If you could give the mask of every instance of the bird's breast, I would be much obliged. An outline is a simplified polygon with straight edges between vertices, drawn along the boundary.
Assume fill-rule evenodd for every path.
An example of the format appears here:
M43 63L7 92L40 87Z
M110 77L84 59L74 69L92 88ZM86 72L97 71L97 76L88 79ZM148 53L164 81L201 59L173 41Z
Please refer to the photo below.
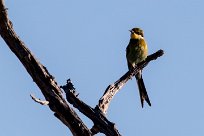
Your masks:
M134 66L141 62L142 61L146 59L148 52L148 50L147 45L143 39L138 40L140 39L136 40L134 40L130 41L129 45L128 46L129 50L128 48L127 56L126 56L128 61Z

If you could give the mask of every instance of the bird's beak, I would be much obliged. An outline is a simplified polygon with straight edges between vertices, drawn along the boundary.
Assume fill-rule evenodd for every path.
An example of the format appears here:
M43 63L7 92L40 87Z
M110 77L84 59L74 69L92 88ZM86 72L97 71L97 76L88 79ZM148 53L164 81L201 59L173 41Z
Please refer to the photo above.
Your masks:
M134 31L132 30L129 30L133 35Z

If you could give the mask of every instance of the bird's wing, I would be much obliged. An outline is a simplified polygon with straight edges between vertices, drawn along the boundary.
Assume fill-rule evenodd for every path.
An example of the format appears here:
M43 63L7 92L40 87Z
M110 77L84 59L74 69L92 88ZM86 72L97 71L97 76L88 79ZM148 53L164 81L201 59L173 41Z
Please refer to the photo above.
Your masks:
M128 67L129 70L133 68L132 64L128 61L128 55L130 52L130 44L128 44L128 46L126 48L126 55Z

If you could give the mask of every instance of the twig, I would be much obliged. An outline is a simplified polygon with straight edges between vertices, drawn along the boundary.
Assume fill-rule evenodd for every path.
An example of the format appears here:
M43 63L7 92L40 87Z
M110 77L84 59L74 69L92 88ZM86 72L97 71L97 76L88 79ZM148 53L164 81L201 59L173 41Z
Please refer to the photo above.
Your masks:
M49 103L49 101L43 100L41 100L35 97L34 95L30 94L31 98L36 102L42 105L48 105Z

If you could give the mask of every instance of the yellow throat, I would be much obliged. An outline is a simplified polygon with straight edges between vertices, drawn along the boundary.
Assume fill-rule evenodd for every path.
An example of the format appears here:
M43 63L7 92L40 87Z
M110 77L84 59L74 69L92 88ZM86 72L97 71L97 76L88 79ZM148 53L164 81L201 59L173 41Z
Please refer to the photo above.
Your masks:
M131 39L137 39L144 38L142 36L135 33L131 33Z

